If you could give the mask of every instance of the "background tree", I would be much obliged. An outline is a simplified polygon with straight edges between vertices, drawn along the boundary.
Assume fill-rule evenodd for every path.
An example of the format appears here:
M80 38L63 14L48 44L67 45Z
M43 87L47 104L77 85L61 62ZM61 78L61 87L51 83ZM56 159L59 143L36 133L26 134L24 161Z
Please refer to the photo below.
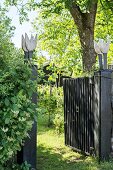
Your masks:
M42 0L41 3L38 4L38 6L42 8L46 8L45 13L45 14L50 16L53 13L60 13L66 6L70 12L72 16L77 27L80 39L83 55L82 54L83 66L84 70L88 70L87 71L91 70L92 67L95 62L94 43L93 45L94 35L94 27L95 19L97 8L97 0L92 1L88 0L89 1L81 0L78 1L74 0L52 0L50 1L46 0ZM8 1L6 0L7 4L13 4L17 5L17 1ZM33 3L29 5L33 7ZM37 5L36 3L35 5Z
M61 14L62 15L54 14L47 18L43 18L42 11L40 13L39 17L35 21L33 24L36 31L38 35L38 42L37 51L38 61L41 60L43 54L40 53L40 51L46 51L48 55L47 59L50 66L49 69L51 69L54 73L59 74L61 73L68 76L72 75L74 76L81 73L82 72L81 53L80 45L78 35L77 30L72 18L67 10L63 10ZM41 63L41 65L45 63L45 61L43 60L44 62ZM40 28L39 26L40 24Z
M52 13L61 14L63 9L68 9L77 27L78 32L80 40L82 52L82 57L83 69L87 71L90 71L96 61L96 55L94 49L94 29L96 16L97 10L97 5L100 5L100 2L102 6L105 7L105 10L111 10L113 9L113 5L112 1L105 0L101 1L97 0L56 0L47 1L49 0L42 0L39 2L34 1L36 0L31 0L27 1L26 6L21 3L23 1L13 0L6 0L6 4L9 5L18 5L18 1L20 6L21 5L22 9L21 7L20 13L22 14L23 13L25 17L27 9L36 9L37 7L43 10L43 17L53 16L52 15L54 14Z

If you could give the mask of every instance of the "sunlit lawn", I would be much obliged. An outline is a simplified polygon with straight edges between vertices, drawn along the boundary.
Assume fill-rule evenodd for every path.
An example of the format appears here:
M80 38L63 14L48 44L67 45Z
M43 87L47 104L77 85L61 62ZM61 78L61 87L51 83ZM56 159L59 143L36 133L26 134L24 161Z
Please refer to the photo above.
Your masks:
M86 157L76 152L74 152L70 149L64 145L64 138L63 134L59 136L55 133L54 129L47 128L42 122L42 121L39 120L38 123L38 141L37 160L37 170L113 170L113 161L105 162L98 164L98 161L95 159L90 157ZM43 120L44 122L46 121L44 120Z

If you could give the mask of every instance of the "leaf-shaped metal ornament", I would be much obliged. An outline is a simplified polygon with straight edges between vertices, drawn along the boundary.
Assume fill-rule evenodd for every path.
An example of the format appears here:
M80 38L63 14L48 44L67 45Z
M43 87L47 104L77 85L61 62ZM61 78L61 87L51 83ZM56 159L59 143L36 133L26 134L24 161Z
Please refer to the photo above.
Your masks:
M96 53L98 54L102 54L101 50L97 42L95 40L94 42L94 48Z
M100 69L103 69L102 57L102 53L99 45L95 40L94 43L94 48L96 53L98 54L99 66Z
M99 39L99 42L98 43L100 48L103 54L104 53L108 53L110 44L110 38L106 43L103 39Z
M37 43L37 34L35 37L31 35L30 44L29 52L30 51L31 51L35 50Z
M26 44L24 36L22 34L21 43L22 48L25 52L29 52L28 51L26 47Z
M31 36L30 40L28 36L25 32L25 39L23 35L22 36L22 49L26 52L27 52L30 51L28 52L35 50L37 43L37 34L35 37L31 35Z
M27 50L30 51L30 41L28 36L25 32L25 42Z
M103 49L103 53L108 53L110 45L110 41L109 40L106 44L105 42L105 45Z

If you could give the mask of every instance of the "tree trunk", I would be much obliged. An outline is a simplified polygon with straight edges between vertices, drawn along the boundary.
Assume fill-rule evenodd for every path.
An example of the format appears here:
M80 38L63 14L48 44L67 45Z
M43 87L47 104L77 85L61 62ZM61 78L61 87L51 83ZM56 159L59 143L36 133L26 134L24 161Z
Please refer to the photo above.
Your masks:
M93 68L94 63L95 65L96 59L96 55L94 49L94 28L96 15L97 9L97 3L99 3L95 0L91 5L89 12L83 13L80 9L75 3L71 5L70 12L73 18L75 23L77 26L78 31L80 39L81 46L82 50L82 57L83 67L84 71L91 71Z
M90 71L92 70L94 65L96 61L96 56L94 48L94 32L92 27L92 30L87 27L85 29L81 30L79 30L79 34L82 50L82 56L83 70L86 71Z

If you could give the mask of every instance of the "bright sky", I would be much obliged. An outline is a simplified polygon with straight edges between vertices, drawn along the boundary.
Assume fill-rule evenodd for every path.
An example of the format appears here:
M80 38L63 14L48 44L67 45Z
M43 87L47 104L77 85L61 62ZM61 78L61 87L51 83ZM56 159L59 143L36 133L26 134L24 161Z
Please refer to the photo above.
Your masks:
M31 19L27 22L23 22L22 25L20 24L19 20L19 16L17 10L17 8L15 7L10 7L10 11L9 9L8 15L12 20L12 25L16 27L16 29L14 33L14 36L12 37L12 41L15 45L17 48L21 48L21 39L22 33L24 36L26 32L30 38L31 34L35 34L36 36L36 32L33 29L31 22L33 22L33 21L38 14L38 12L34 12L34 11L28 13L29 19ZM49 60L49 55L46 53L48 52L42 51L43 55L45 55ZM4 0L0 0L0 4L2 5ZM35 0L35 2L38 2L42 0L40 0ZM24 0L25 3L28 0Z
M8 15L12 20L12 25L16 27L16 29L14 33L14 37L12 38L12 42L14 43L16 47L21 48L21 37L23 33L23 36L26 32L30 37L32 32L32 34L36 34L35 33L33 30L31 22L33 22L34 18L37 16L37 12L35 12L33 11L28 13L28 14L30 21L26 22L24 22L23 21L22 26L19 21L19 16L17 10L17 8L15 7L10 7L10 9L8 13ZM3 5L4 0L0 0L0 5L4 6ZM42 0L40 0L35 0L35 2L38 2ZM25 3L28 1L26 0L22 1Z
M16 7L11 7L9 13L8 11L8 15L12 20L12 26L13 24L16 28L14 35L13 39L12 37L12 42L14 43L16 47L20 48L21 46L21 39L22 33L24 36L25 32L30 36L32 32L34 35L34 33L31 22L32 22L37 15L37 12L29 12L29 17L30 21L29 22L25 22L21 25L19 22L19 17Z

